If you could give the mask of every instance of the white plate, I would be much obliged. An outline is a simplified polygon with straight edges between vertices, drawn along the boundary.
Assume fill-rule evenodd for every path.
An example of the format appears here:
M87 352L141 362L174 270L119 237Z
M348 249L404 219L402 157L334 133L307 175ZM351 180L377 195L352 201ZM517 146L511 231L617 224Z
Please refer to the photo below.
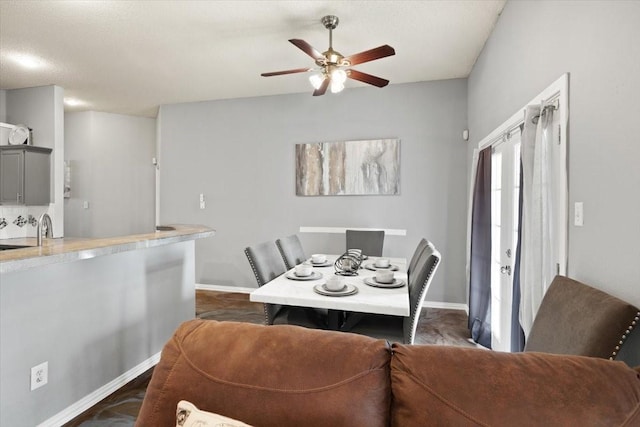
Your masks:
M320 295L331 296L347 296L355 294L358 292L358 288L352 284L345 284L345 288L340 291L331 291L326 289L325 284L319 284L314 286L314 291Z
M26 126L22 125L16 125L10 132L8 138L8 143L11 145L20 145L28 143L29 134L29 130Z
M308 276L297 276L294 271L290 271L285 274L288 279L295 280L303 281L316 280L320 279L324 276L320 273L318 272L313 272Z
M332 262L328 260L327 261L320 263L315 263L312 261L310 261L311 265L314 267L325 267L333 265L333 262Z
M376 281L374 277L368 277L364 279L364 283L370 286L382 288L397 288L402 287L405 285L404 281L396 278L394 278L394 281L390 283L380 283Z
M395 265L390 264L388 267L378 267L373 263L369 263L365 265L366 269L374 271L381 270L388 270L395 271L399 270L399 267Z

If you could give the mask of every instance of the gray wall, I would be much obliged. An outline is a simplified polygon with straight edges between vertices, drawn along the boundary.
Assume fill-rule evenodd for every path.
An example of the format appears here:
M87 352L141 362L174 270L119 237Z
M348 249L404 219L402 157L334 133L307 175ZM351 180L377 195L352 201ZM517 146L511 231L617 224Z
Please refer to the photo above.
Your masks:
M6 90L4 90L0 89L0 122L6 123L7 122L6 115Z
M571 217L574 202L584 202L584 227L575 227L570 220L569 234L568 275L640 306L640 192L640 140L636 126L640 112L640 48L640 1L588 1L554 2L510 1L506 6L468 80L469 124L472 141L471 147L564 73L570 72L569 105L569 200Z
M460 136L466 126L466 79L392 85L382 89L372 88L347 89L341 94L312 97L310 93L161 106L158 118L160 183L160 222L165 223L200 223L217 229L215 238L197 242L196 281L206 284L254 287L256 283L243 251L246 246L298 232L300 226L372 227L406 229L407 237L389 236L385 239L385 255L410 257L422 236L433 241L443 255L443 262L426 299L433 301L466 303L465 279L466 169L467 145ZM295 143L386 138L396 137L401 139L401 196L365 196L297 197L295 193L294 148ZM320 252L336 253L344 250L344 234L299 234L307 253ZM207 208L199 210L198 196L204 192Z
M65 229L67 237L109 237L151 232L155 225L155 168L151 161L155 154L155 119L97 112L65 113L65 156L71 171L71 197L64 200L65 212ZM88 209L84 209L84 202L88 202Z

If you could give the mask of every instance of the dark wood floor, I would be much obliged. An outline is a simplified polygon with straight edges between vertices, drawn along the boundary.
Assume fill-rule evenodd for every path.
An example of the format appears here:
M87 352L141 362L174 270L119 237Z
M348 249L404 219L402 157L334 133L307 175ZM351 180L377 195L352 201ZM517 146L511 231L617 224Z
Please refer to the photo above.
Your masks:
M150 370L123 387L65 425L65 427L86 427L133 426L135 422L147 386L153 370ZM476 346L471 340L467 326L467 316L465 312L460 310L438 309L423 309L418 326L416 336L416 344L450 345L457 346ZM239 321L259 324L263 323L264 317L262 304L253 303L249 301L248 294L206 291L196 291L196 317L224 321Z

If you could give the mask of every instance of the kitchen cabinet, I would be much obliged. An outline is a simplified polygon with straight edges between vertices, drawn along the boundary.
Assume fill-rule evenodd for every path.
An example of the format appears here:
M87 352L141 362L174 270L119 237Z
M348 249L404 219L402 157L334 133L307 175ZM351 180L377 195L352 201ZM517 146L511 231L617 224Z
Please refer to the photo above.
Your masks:
M50 166L51 148L26 145L17 145L13 146L0 146L0 205L48 205L50 201Z

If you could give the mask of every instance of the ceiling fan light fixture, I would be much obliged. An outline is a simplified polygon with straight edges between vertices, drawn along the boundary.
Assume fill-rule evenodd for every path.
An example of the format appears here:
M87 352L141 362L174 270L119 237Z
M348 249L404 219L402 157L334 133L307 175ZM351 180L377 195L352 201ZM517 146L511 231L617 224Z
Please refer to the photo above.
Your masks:
M347 78L347 74L345 70L341 69L334 69L331 73L331 78L332 82L338 82L342 84L343 85Z
M326 77L323 73L313 73L309 78L309 80L314 89L318 90L321 86Z
M337 93L341 92L344 88L344 82L337 81L332 79L330 87L331 93Z

